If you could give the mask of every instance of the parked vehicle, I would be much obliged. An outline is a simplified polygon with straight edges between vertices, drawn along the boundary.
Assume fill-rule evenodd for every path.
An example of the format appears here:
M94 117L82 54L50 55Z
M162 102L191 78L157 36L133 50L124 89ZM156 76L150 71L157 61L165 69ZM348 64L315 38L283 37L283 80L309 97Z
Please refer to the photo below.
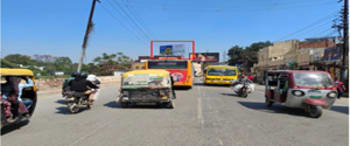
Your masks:
M224 85L230 85L232 82L232 80L236 80L238 77L238 71L237 67L224 65L209 65L205 70L205 84L209 84Z
M308 113L310 117L319 118L322 114L322 108L330 108L335 101L338 93L335 85L329 74L330 73L318 71L308 71L286 70L275 70L273 71L267 71L266 78L265 101L268 107L271 107L273 103L279 103L284 105L288 107L298 108L302 108Z
M173 100L175 97L175 93L172 88L172 82L169 72L165 70L155 69L149 69L147 70L136 70L125 73L122 76L120 95L117 101L120 104L122 108L127 108L130 104L143 103L155 103L158 105L168 108L174 108Z
M2 98L1 98L0 102L1 106L1 127L3 127L21 122L22 121L29 120L33 114L35 110L37 101L37 93L38 89L35 83L34 75L32 71L27 69L14 69L2 68L0 69L1 81L1 94L2 96L6 94L7 90L11 90L10 87L5 87L9 85L5 83L9 81L5 79L8 77L14 77L28 79L32 80L33 82L32 86L28 87L24 87L21 92L21 101L25 106L25 107L28 111L25 116L16 112L18 110L19 106L15 106L10 102ZM15 114L13 113L17 113L17 115Z

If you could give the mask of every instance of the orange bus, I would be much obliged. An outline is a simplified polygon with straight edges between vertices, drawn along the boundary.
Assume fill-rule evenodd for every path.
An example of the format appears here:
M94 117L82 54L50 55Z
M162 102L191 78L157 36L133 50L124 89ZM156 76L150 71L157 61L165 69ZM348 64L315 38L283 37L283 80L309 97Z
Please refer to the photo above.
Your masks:
M171 73L170 74L173 78L175 87L186 87L191 88L193 84L193 73L192 62L189 60L149 60L145 62L145 69L164 69Z

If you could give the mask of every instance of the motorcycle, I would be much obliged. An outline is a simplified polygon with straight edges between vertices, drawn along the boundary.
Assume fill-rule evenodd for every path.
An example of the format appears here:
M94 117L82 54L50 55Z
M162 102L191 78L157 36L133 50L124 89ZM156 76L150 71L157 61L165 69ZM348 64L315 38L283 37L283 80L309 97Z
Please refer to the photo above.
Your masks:
M81 92L69 91L67 92L65 97L67 105L68 108L71 113L76 113L80 111L80 108L84 106L88 108L89 109L91 108L89 102L88 104L89 95L91 95L87 92Z
M233 89L233 90L238 96L246 98L248 97L248 94L253 92L255 87L252 83L251 85L248 80L246 80L240 83L237 83L234 85L232 89Z

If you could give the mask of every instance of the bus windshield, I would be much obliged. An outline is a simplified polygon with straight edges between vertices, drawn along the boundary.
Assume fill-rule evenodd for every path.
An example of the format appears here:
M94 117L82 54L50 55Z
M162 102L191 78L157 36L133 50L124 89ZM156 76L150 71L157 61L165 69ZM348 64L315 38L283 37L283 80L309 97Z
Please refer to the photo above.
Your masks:
M234 76L236 75L236 71L235 70L225 69L211 69L208 71L208 75L219 76Z
M151 69L186 69L187 67L187 61L151 61L149 62L148 63L148 68Z
M333 86L333 84L331 78L327 75L329 74L319 73L295 73L294 75L294 79L296 86L301 86L315 88L325 88Z

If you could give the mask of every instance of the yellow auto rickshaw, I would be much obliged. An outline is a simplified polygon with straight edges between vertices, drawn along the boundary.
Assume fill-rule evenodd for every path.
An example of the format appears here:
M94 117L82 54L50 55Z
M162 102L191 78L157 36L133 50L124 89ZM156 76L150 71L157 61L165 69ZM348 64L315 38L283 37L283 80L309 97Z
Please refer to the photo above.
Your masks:
M36 106L37 100L37 91L38 89L35 83L34 75L32 71L28 69L18 69L0 68L1 82L1 96L0 100L1 108L1 127L5 127L5 126L21 122L21 121L28 120L33 114ZM18 112L21 107L19 104L23 105L23 108L25 108L26 113L22 115L21 112ZM17 101L14 102L8 99L14 99ZM12 83L16 79L17 84Z
M155 103L160 106L168 108L174 108L173 99L175 99L175 93L172 87L172 82L169 71L158 69L150 69L148 70L136 70L128 72L122 74L121 86L120 95L117 100L117 101L121 106L123 108L127 107L131 104L142 103Z

